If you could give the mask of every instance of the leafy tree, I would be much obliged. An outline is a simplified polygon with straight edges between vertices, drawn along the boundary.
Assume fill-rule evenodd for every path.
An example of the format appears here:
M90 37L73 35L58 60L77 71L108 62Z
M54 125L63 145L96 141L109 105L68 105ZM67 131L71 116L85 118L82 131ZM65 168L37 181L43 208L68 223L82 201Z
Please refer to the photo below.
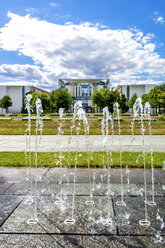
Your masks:
M40 98L41 99L43 111L48 112L46 111L50 111L50 99L49 95L45 94L40 94L36 92L34 92L33 94L32 92L32 97L31 104L33 108L34 112L35 111L36 105L35 106L37 98Z
M94 104L101 109L102 109L107 106L110 112L112 113L113 111L113 105L116 101L117 102L120 104L122 112L124 112L128 110L128 109L126 110L127 107L126 103L126 99L124 95L119 93L118 91L113 89L111 90L107 88L102 88L104 89L97 90L92 94L91 99L93 103Z
M137 93L133 94L131 98L128 102L128 106L129 108L133 108L133 106L137 98L137 94L135 94Z
M149 101L148 96L148 94L144 94L143 96L142 94L142 103L143 105L147 102Z
M165 91L165 84L161 84L156 86L152 89L151 89L149 93L142 96L143 102L143 104L148 101L150 104L152 108L156 108L156 111L158 107L159 108L159 111L161 107L165 108L165 104L163 100L163 96Z
M121 94L120 97L119 102L120 108L123 113L127 112L129 109L128 105L127 104L127 100L125 95L123 94Z
M0 100L0 106L2 109L6 109L7 114L8 112L8 107L12 106L12 100L10 96L8 95L4 95Z
M50 102L52 110L56 111L57 113L59 109L60 108L65 108L67 110L69 109L72 103L72 97L70 93L69 93L67 89L57 88L59 89L53 90L50 94Z
M48 95L46 94L40 94L36 92L35 92L31 94L32 96L31 103L34 113L36 110L36 104L35 106L36 102L36 99L39 98L41 99L43 111L47 111L46 112L50 110L50 99Z
M158 102L162 103L164 108L165 106L165 92L161 92L163 93L158 94Z

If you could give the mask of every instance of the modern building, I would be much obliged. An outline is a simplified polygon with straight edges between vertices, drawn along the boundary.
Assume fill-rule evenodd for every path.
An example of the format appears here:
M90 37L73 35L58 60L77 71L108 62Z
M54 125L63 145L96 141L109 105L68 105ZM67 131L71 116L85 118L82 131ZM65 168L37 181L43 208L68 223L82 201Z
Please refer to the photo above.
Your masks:
M31 86L26 86L8 85L2 85L1 83L0 88L0 100L4 95L8 95L10 96L12 100L12 104L13 104L8 110L9 113L20 113L21 111L21 109L24 103L24 98L25 100L26 93L30 92L33 93L33 92L44 93L48 94L48 92L44 90L37 87ZM5 113L5 110L1 108L0 109L0 113Z
M94 90L98 90L102 88L110 88L110 80L108 79L60 79L58 80L59 88L67 88L68 90L71 94L73 98L74 102L81 101L84 108L88 109L91 108L92 104L92 103L90 99L91 95L96 91Z
M132 96L136 93L137 95L137 97L142 97L142 95L147 94L151 91L150 90L157 84L135 84L137 85L133 84L135 85L118 85L117 89L123 94L126 96L127 100L130 100Z

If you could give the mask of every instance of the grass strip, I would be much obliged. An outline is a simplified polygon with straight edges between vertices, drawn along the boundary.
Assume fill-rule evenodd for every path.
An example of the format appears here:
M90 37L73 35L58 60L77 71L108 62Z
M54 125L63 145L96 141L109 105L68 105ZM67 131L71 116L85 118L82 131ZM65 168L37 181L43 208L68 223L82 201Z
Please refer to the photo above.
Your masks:
M0 166L9 167L28 167L29 165L28 157L28 153L20 152L0 152ZM60 167L60 153L58 152L52 153L54 152L38 152L38 167ZM122 163L123 167L129 166L131 168L143 168L143 161L142 152L122 152ZM91 157L90 155L90 168L102 168L108 165L109 156L106 152L93 152ZM163 162L165 159L165 152L153 152L154 164L154 168L162 168ZM77 163L79 168L87 168L87 152L78 152L78 159ZM112 152L113 163L112 167L120 167L120 159L119 152ZM68 153L63 151L61 160L62 162L62 167L68 167ZM75 152L71 152L69 159L69 166L74 168L75 160ZM146 163L146 167L150 169L151 162L151 158L150 153L146 153L146 158L145 156ZM35 152L31 153L32 157L32 167L36 166L35 165ZM137 164L137 159L139 156L138 162Z
M24 135L27 128L27 120L18 120L12 119L10 120L0 120L0 135ZM58 134L59 120L52 119L50 120L44 120L43 136L44 135L54 135ZM151 124L152 124L152 134L155 135L161 135L165 134L165 121L163 120L153 120ZM98 135L102 134L101 127L101 121L99 120L88 120L90 128L90 135ZM131 135L131 124L132 120L121 120L120 125L121 123L121 134L124 135ZM72 125L72 124L71 120L63 120L62 122L62 126L63 134L67 134L66 135L70 134L70 129ZM141 125L139 121L135 121L134 126L134 131L135 135L141 135ZM35 120L31 120L31 133L35 135ZM117 121L114 121L114 134L118 134L118 125ZM145 130L145 134L149 134L148 123L148 121L144 121ZM84 130L83 123L81 123L80 132L81 135L84 134ZM109 134L111 134L111 125L109 122ZM73 130L73 134L76 134L76 130L74 128Z

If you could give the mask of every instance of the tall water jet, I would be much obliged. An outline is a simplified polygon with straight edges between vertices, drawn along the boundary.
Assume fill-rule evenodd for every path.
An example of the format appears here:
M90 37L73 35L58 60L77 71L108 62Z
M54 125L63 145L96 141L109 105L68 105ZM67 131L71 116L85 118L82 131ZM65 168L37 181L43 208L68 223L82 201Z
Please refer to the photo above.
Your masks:
M145 139L144 134L145 128L144 130L143 114L143 110L142 99L139 97L138 97L135 102L135 103L133 107L134 116L140 119L141 129L141 133L143 138L142 143L143 141L142 146L143 149L142 154L143 158L144 172L144 197L145 213L144 219L140 220L139 223L142 226L146 227L150 226L150 221L148 219L147 202L147 191L146 174L146 170L145 155L146 157L145 150Z
M132 134L130 148L130 154L129 155L131 156L133 146L134 138L135 140L134 131L135 117L135 115L133 115L133 120L131 122L131 132ZM130 193L130 175L129 166L127 165L126 169L127 181L128 193Z
M37 175L38 157L38 148L40 144L42 135L43 123L43 119L41 118L41 114L43 111L42 106L41 99L37 98L36 103L36 127L35 144L35 177L34 194L34 217L29 219L27 222L27 223L32 225L37 224L38 220L37 215ZM38 131L40 136L38 141L38 138Z
M74 205L75 197L75 191L76 175L77 161L78 151L79 141L78 143L80 129L81 123L82 120L83 122L85 133L86 135L89 130L88 122L87 120L85 111L83 110L82 103L80 102L76 102L74 106L74 113L72 121L71 132L72 134L72 129L75 128L76 130L77 137L76 142L76 151L75 160L74 175L73 186L72 203L72 208L71 217L67 218L64 223L68 225L73 225L75 222L74 215L75 203ZM78 117L78 124L76 127L76 120Z
M119 144L120 152L119 150L120 156L120 169L121 185L121 201L117 201L116 204L117 205L122 206L126 206L126 203L124 201L124 196L123 181L123 175L122 162L122 158L121 143L121 139L120 134L121 132L120 127L120 123L119 108L120 107L118 103L116 103L118 102L114 103L113 108L113 112L114 118L115 116L118 122L118 128L119 132L118 130L119 140Z
M27 126L28 126L25 133L26 145L28 148L29 165L30 169L30 174L28 179L29 181L29 195L25 201L24 203L27 204L31 204L33 202L32 191L32 176L31 159L31 115L32 107L30 103L31 99L32 99L32 95L30 94L29 93L26 97L26 106L25 104L28 114L28 121Z
M107 192L108 204L108 213L107 218L105 218L101 217L101 223L104 225L109 226L107 225L112 225L112 218L110 216L110 196L111 192L110 187L110 176L111 160L109 160L109 151L107 151L107 168L106 166L107 174L107 182L108 188ZM106 145L108 145L109 129L109 123L110 117L108 107L104 107L106 108L103 108L103 112L102 127L102 136L103 134L102 146L105 148ZM111 155L110 156L111 158Z
M59 114L60 120L58 130L58 143L59 143L58 145L60 149L60 158L58 162L59 162L60 166L61 169L62 167L62 136L63 132L62 129L63 125L62 124L62 120L64 112L64 108L60 108L59 110ZM60 176L60 178L58 182L58 195L56 196L57 200L55 202L56 205L60 205L64 203L64 201L62 199L62 176Z
M144 116L146 116L148 120L148 124L150 139L150 148L151 164L151 170L152 186L152 199L151 201L147 201L147 204L151 206L155 206L156 204L154 196L154 170L153 155L152 137L152 133L151 120L151 107L149 103L150 102L146 102L144 108Z

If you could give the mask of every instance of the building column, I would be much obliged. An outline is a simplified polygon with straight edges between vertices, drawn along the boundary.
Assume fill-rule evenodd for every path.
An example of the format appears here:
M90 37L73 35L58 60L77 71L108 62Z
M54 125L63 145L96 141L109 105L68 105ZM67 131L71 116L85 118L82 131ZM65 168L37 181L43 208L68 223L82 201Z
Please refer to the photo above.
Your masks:
M77 94L77 87L78 86L74 85L74 95L76 98Z
M82 96L82 86L80 86L80 96Z
M88 97L90 97L90 86L88 86Z

